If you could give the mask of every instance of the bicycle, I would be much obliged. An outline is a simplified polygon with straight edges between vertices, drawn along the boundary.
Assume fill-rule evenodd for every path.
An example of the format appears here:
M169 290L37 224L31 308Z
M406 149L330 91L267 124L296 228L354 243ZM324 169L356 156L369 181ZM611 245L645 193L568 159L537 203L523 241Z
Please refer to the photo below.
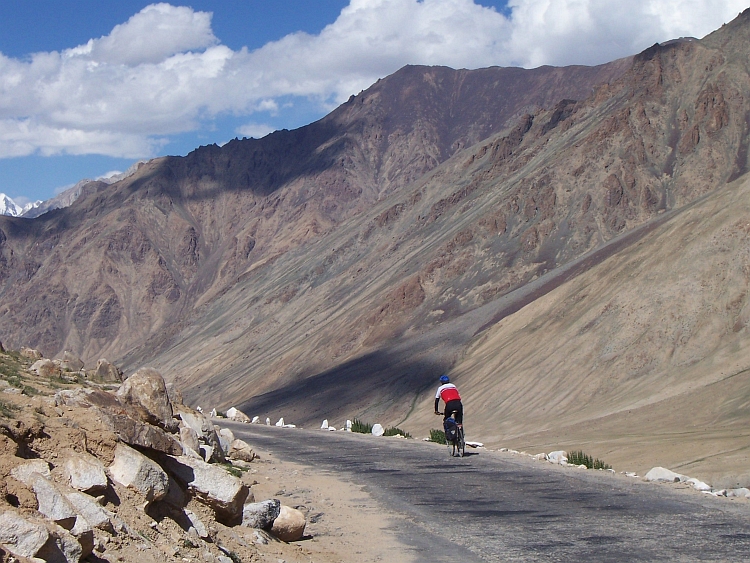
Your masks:
M455 435L451 440L449 437L447 432L446 435L446 443L448 446L451 457L464 457L466 444L465 441L465 436L463 428L463 424L456 423L456 431ZM452 411L450 417L455 419L454 415L458 412L456 411ZM444 413L440 412L437 414L443 415Z

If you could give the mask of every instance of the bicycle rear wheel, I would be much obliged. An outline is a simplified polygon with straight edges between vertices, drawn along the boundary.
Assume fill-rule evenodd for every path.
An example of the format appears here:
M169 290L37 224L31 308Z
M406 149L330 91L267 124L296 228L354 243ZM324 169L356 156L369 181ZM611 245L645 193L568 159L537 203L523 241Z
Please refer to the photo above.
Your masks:
M457 448L459 457L464 457L465 451L465 438L464 434L463 427L459 426L457 433Z

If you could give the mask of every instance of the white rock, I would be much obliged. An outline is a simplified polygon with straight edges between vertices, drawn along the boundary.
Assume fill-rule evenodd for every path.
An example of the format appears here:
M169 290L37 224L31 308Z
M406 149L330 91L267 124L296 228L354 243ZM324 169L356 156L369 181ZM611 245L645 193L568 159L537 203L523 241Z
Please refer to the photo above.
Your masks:
M554 451L547 454L547 458L551 463L562 464L560 465L567 464L568 459L567 456L567 452L563 451Z
M113 533L113 528L111 520L113 514L106 510L100 505L90 496L86 494L78 492L65 494L66 498L81 516L93 527Z
M213 418L217 417L217 413L218 414L215 408L213 409L212 409L209 416L212 418Z
M11 469L11 476L17 480L23 483L28 487L32 487L32 477L37 474L41 475L51 480L51 473L49 463L41 459L35 459L27 461L16 466Z
M466 441L465 444L470 447L475 448L483 448L485 444L478 442L470 441ZM547 455L545 454L540 454L543 455Z
M538 461L545 460L547 459L547 454L545 453L542 453L532 456L532 458Z
M347 419L346 422L345 426L345 430L348 432L351 432L352 430L352 421Z
M186 485L188 489L198 500L214 509L218 519L224 522L232 522L237 521L241 518L243 505L249 495L249 489L241 480L231 475L220 467L208 464L200 460L186 456L177 457L166 456L166 464L171 473Z
M726 495L728 497L750 498L750 489L742 487L744 488L728 489L727 488Z
M267 416L265 423L266 425L270 425L271 423L270 417L269 419Z
M378 423L374 424L371 431L372 435L377 436L383 436L384 432L383 426Z
M49 533L45 526L41 524L33 523L19 516L12 512L9 511L0 513L0 544L15 556L32 558L36 556L49 539Z
M252 422L250 418L244 413L235 407L231 407L231 408L227 410L226 414L227 418L237 422L241 422L246 423Z
M713 490L711 486L699 480L694 478L689 478L691 479L687 479L686 483L690 484L693 488L699 491L708 491Z
M328 420L326 419L324 419L322 423L320 428L324 430L328 430L329 426Z
M284 418L282 417L276 422L275 426L279 427L283 427L284 425Z
M233 432L227 428L223 428L218 432L218 436L222 450L223 450L225 455L227 454L232 443L235 439Z
M34 474L31 479L31 485L37 500L39 512L65 529L70 530L75 526L78 513L59 489L55 486L53 482L39 474Z
M191 524L191 525L196 531L198 535L201 539L206 539L210 537L207 527L205 525L195 513L185 508L184 512Z
M254 416L251 422L251 423L256 424L260 422L260 420L259 416Z
M635 478L639 477L638 476L635 472L624 472L622 473L628 477Z
M107 488L108 482L104 466L100 460L90 454L74 452L66 460L63 466L65 475L71 486L75 489L89 493L97 493L103 491Z
M646 474L644 478L646 481L657 482L679 482L684 481L688 478L684 476L662 467L654 467Z
M115 450L115 459L108 469L112 479L121 485L137 491L143 495L147 501L161 500L167 495L169 478L161 467L146 456L124 444L118 443Z
M284 423L283 428L296 428L296 425L294 424L285 424Z

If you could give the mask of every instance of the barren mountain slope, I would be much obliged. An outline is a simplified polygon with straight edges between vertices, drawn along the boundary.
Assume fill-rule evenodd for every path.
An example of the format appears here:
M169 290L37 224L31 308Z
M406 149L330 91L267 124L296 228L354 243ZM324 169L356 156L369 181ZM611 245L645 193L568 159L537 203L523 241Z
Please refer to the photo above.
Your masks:
M250 414L285 415L300 422L357 414L399 422L433 385L436 373L453 365L475 332L549 290L551 286L529 287L529 282L574 260L601 244L721 186L745 169L746 105L749 82L746 68L696 41L678 41L643 52L620 80L599 89L593 97L581 103L560 102L555 108L524 117L512 129L462 151L419 180L313 242L245 274L221 299L207 303L181 332L153 338L149 352L139 351L177 378L192 398L226 404L251 396L244 406Z
M750 352L748 345L750 314L750 183L746 177L687 207L636 243L503 320L476 337L454 369L455 378L470 409L470 427L487 442L521 448L534 453L560 448L581 448L623 468L644 471L657 464L714 481L717 475L744 475L743 486L750 480ZM407 422L417 428L432 425L430 398L426 398Z
M184 325L193 308L221 294L247 272L328 231L371 206L373 202L424 174L464 145L474 143L499 130L520 113L565 97L583 97L594 84L621 76L629 62L624 60L599 67L542 68L531 71L498 68L460 72L445 68L408 67L368 89L320 121L295 131L278 131L261 140L235 140L222 147L204 146L184 158L161 158L145 164L134 175L114 185L89 184L83 197L70 208L54 211L32 221L0 221L0 336L10 345L34 345L51 356L68 347L91 361L103 355L119 357L148 341L160 329L172 331Z

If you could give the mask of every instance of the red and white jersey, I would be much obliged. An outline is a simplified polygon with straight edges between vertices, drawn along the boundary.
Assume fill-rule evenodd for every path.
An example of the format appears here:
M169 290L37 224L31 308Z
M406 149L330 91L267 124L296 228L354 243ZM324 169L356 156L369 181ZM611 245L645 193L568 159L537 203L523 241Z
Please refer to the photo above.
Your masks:
M442 399L444 403L454 400L460 400L460 396L458 391L455 385L451 383L447 383L440 386L437 390L435 398L438 399Z

